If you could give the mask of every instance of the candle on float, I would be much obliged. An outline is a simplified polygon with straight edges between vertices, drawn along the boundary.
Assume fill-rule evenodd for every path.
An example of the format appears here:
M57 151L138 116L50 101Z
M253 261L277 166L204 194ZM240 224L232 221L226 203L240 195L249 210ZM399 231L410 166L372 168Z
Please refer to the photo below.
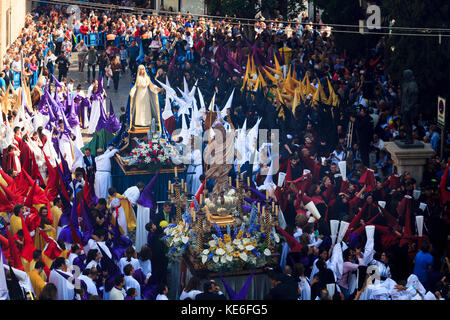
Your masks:
M184 179L181 179L181 187L183 190L184 184Z
M238 173L240 173L240 164L238 164Z
M203 194L200 194L200 198L199 201L200 199L199 205L202 205L203 201Z
M250 187L250 177L247 177L247 183L249 189Z
M170 193L171 187L171 182L169 179L168 184L168 190Z
M184 192L187 193L187 183L185 183L184 186Z
M272 202L272 213L274 211L275 203L276 202Z
M260 202L257 203L257 209L259 215L260 212Z
M240 179L236 178L236 188L239 188L239 180Z
M171 184L170 189L171 187L170 192L173 193L173 184Z
M275 215L277 218L278 214L278 204L275 208Z
M266 188L266 200L268 200L269 196L269 192Z
M233 178L229 177L229 185L232 185L232 179Z
M175 179L177 176L177 168L175 165L174 169Z

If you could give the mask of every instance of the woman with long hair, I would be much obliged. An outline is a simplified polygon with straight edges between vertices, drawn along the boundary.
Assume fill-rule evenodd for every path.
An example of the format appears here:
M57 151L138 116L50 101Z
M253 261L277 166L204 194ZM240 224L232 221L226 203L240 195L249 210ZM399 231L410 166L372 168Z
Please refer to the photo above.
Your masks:
M120 58L117 54L113 60L112 59L111 65L112 75L114 87L115 92L119 91L118 90L119 83L121 70L122 70L122 65L120 61Z
M197 277L193 276L189 281L187 285L183 290L180 296L179 300L195 300L195 298L199 293L203 293L200 289L200 281Z
M141 268L140 265L139 261L137 258L137 253L135 249L131 246L127 248L125 252L125 256L120 259L118 265L122 272L123 273L124 268L127 264L131 264L135 270Z

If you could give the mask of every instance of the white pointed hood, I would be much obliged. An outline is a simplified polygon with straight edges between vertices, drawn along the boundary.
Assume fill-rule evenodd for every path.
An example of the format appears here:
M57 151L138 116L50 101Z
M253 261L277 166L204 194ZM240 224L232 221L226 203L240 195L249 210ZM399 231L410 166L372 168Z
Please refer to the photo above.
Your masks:
M171 109L171 104L170 99L168 94L166 94L165 103L165 107L163 112L162 115L163 120L166 120L172 116L173 116L173 113Z
M205 112L206 110L204 99L202 94L200 90L200 88L197 88L199 96L200 107L200 112Z
M232 104L232 103L234 92L235 89L233 87L233 90L230 96L221 112L221 117L224 118L225 118L226 114L226 110L229 108L231 108Z

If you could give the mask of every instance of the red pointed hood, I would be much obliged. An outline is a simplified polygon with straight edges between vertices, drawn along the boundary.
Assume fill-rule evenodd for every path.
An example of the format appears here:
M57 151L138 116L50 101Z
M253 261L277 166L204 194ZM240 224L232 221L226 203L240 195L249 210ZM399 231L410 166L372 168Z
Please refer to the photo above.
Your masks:
M450 191L447 190L447 183L448 179L449 165L450 163L448 163L445 170L444 174L440 182L439 188L441 196L441 203L443 204L447 204L445 203L450 202Z
M53 260L59 257L63 251L59 246L55 240L49 237L48 236L45 232L40 231L40 233L45 240L46 240L47 244L42 253L50 259Z
M7 197L5 190L1 185L0 187L0 212L11 212L13 209L12 201Z
M370 192L374 190L375 190L375 181L374 172L370 169L366 169L366 170L363 174L358 182L361 186L367 185L366 192Z
M45 154L44 153L48 175L45 192L47 197L49 201L53 201L58 195L58 189L57 184L59 175L56 169L54 168Z
M9 228L6 228L9 244L9 261L12 267L16 268L20 270L24 270L22 263L20 258L19 251L14 240L13 239L12 235L10 233Z
M33 258L33 251L37 249L36 248L34 244L28 229L23 218L23 216L21 213L22 229L24 237L24 243L21 255L28 261L30 262Z
M206 179L205 179L198 190L195 197L196 200L199 204L201 193L202 195L205 185ZM192 202L190 206L190 208L194 208L194 202Z

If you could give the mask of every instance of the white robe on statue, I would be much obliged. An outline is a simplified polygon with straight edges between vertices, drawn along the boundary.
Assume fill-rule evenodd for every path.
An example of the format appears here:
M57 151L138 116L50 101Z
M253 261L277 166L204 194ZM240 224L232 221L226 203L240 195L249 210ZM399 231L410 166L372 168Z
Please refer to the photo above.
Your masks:
M73 300L74 298L74 285L72 284L55 270L51 270L49 278L49 282L54 284L56 286L57 290L57 300ZM57 270L59 271L70 276L73 276L69 273L65 272L61 270Z
M111 171L111 159L118 150L114 149L112 150L108 150L103 154L95 158L96 168L94 188L97 198L101 198L108 199L108 189L112 186Z

